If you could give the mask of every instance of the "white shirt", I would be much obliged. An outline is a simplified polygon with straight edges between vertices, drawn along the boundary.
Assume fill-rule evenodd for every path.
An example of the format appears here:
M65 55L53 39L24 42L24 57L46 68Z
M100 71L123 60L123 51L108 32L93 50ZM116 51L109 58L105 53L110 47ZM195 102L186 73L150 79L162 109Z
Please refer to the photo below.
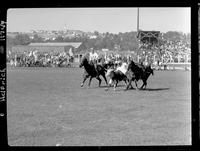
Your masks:
M33 55L35 59L36 62L38 59L37 51L35 51L34 50Z
M92 60L97 60L98 59L98 55L95 51L95 53L90 52L89 54L89 58L90 62Z
M122 72L124 75L127 71L128 66L127 63L123 62L125 63L121 63L123 64L115 70L117 71L118 70Z
M31 51L28 56L31 57L33 54L33 52Z

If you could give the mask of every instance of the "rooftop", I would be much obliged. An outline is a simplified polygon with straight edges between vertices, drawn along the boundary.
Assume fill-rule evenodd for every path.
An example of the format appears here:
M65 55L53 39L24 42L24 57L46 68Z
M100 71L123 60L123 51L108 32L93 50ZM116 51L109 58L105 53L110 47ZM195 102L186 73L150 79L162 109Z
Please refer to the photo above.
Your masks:
M60 42L56 43L52 43L48 42L50 43L31 43L27 46L64 46L62 47L67 46L74 46L72 47L77 48L83 43L81 42L66 42L58 43Z

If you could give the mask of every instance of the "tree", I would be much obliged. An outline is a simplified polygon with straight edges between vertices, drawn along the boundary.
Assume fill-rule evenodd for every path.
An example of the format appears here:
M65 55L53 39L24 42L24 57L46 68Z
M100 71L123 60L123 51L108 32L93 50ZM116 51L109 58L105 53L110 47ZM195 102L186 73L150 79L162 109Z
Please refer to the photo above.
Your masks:
M182 34L180 32L174 31L169 31L164 34L163 35L164 38L169 40L176 41L181 40Z
M38 35L39 34L34 34L34 36L32 42L43 42L43 38Z
M31 41L31 40L27 34L19 34L15 36L14 43L16 45L28 45Z
M7 36L6 42L7 46L8 47L6 48L11 47L15 45L15 38L11 37L12 36Z
M94 31L94 35L98 37L99 37L99 32L98 31Z
M61 36L57 36L59 37L55 37L57 38L53 41L58 42L63 42L64 40L65 39Z

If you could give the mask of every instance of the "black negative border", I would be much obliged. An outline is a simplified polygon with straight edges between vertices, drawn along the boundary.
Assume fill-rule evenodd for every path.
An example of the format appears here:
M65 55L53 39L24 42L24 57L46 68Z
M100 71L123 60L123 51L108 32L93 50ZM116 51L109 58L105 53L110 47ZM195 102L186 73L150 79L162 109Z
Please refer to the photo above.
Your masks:
M191 70L192 78L192 136L192 145L166 146L98 146L80 147L82 146L64 147L12 147L8 146L7 133L7 120L6 116L0 118L0 146L5 148L9 150L38 150L42 149L55 150L84 150L82 149L89 150L147 150L192 150L198 145L199 141L199 132L198 134L199 128L199 102L196 98L200 98L200 95L198 95L199 85L196 81L198 78L198 54L197 56L199 46L198 41L198 7L198 3L187 0L176 1L170 0L164 2L153 0L155 1L147 1L143 0L135 1L129 1L125 0L121 1L112 1L114 2L108 1L66 1L62 0L51 2L46 0L37 2L35 1L27 2L20 2L16 1L15 4L13 1L8 4L4 3L4 7L0 7L0 21L5 20L6 22L7 16L7 10L10 8L44 8L81 7L191 7L191 42L192 60L191 65L192 63L192 72ZM2 61L0 65L1 69L4 69L6 66L6 54L4 50L4 54L0 54L0 61ZM7 109L6 103L0 103L0 111L6 114L6 107ZM3 45L6 51L6 41L0 41L0 45ZM200 49L199 52L200 54Z

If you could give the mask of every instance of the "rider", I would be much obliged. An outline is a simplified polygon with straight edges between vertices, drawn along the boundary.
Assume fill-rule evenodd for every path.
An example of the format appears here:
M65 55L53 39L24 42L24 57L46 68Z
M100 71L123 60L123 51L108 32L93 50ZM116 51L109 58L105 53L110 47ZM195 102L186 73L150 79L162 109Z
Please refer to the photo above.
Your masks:
M93 62L95 69L95 70L97 74L97 78L99 75L99 73L97 69L97 65L98 55L96 52L95 53L93 48L91 48L91 52L89 54L89 61Z

